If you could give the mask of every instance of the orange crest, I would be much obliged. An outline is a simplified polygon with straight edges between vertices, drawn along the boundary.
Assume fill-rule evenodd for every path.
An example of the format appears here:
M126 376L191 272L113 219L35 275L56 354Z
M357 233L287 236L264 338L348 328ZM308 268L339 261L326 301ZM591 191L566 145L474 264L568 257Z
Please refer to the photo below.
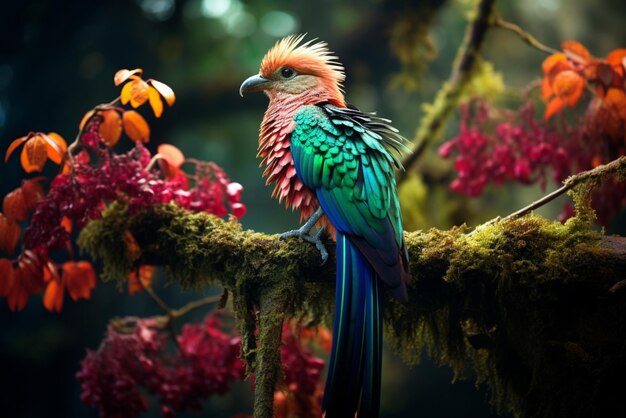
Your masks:
M314 75L341 88L341 84L345 78L343 66L337 61L337 57L329 50L327 44L321 41L316 42L316 38L303 43L305 34L299 35L291 35L280 40L267 52L261 63L260 70L261 75L268 78L277 70L283 67L290 67L296 70L298 73Z

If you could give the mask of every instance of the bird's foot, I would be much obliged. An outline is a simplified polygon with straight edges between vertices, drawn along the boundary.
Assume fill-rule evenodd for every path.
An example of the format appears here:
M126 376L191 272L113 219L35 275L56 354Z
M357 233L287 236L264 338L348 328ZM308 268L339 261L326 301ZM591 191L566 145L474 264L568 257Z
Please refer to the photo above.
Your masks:
M325 264L328 258L328 253L323 242L321 238L323 233L323 228L321 228L314 234L310 234L311 228L310 226L305 224L301 228L288 231L280 235L280 240L283 240L289 237L297 237L315 245L319 252L322 259L321 265Z

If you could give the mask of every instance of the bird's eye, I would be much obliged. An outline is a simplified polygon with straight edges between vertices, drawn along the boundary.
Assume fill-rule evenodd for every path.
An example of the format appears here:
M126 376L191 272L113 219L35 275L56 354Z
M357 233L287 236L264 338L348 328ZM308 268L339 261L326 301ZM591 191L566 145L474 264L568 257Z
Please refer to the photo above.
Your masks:
M288 67L286 67L281 70L281 74L283 78L288 79L294 77L296 73L295 72L294 70Z

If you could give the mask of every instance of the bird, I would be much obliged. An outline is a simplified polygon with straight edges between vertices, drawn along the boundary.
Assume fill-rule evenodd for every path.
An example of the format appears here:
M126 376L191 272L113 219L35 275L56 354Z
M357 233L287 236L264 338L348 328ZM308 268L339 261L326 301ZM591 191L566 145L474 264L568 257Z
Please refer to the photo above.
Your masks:
M406 141L392 125L390 120L379 117L374 113L364 113L345 101L343 86L345 78L344 67L325 42L314 39L305 41L306 34L286 36L270 48L261 61L259 73L248 78L241 84L239 93L262 92L270 99L259 130L258 156L268 185L274 185L272 195L289 208L300 211L302 220L306 220L301 227L281 234L280 238L298 237L315 245L325 263L328 257L323 238L324 231L336 240L336 289L331 352L322 405L323 415L327 418L379 417L381 376L384 289L401 302L408 301L409 260L403 235L402 220L394 170L401 169L400 155L407 150Z

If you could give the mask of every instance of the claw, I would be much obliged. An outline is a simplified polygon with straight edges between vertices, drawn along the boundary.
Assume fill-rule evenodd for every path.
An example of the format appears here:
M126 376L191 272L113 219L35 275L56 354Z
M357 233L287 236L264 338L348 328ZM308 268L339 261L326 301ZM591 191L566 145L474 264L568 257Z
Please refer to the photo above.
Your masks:
M323 231L322 227L313 235L310 234L311 229L323 213L320 207L318 209L308 221L303 224L301 228L288 231L280 234L279 239L283 240L289 237L297 237L315 245L319 252L322 259L321 265L325 264L328 258L328 252L323 243L321 238Z

